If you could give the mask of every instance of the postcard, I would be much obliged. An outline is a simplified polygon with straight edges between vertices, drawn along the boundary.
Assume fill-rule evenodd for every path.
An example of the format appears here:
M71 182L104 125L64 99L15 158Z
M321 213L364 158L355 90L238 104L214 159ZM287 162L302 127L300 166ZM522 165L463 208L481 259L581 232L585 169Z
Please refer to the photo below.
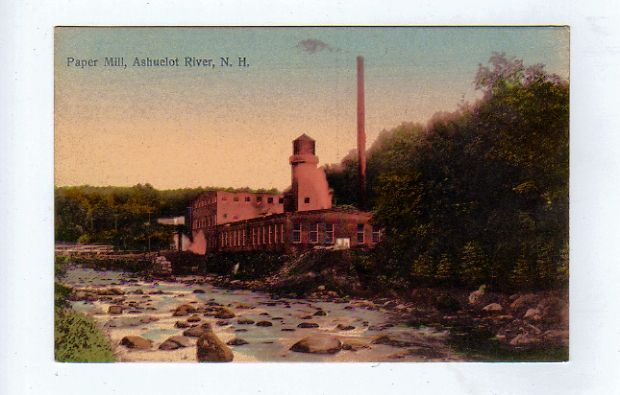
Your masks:
M568 361L569 205L569 30L567 26L335 27L60 27L54 28L55 260L55 359L60 362L299 362Z

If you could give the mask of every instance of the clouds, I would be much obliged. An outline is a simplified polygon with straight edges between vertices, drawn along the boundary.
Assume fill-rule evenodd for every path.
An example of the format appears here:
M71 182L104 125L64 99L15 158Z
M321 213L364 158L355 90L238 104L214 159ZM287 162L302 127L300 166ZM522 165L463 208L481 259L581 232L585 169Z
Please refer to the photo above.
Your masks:
M299 42L296 46L299 49L310 54L315 54L323 51L334 52L339 52L341 48L336 48L325 42L317 39L307 39Z

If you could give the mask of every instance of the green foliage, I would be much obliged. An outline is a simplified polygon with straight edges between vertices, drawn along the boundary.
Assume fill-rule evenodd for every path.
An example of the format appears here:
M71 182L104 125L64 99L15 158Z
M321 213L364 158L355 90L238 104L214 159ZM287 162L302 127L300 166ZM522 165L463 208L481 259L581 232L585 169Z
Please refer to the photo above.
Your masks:
M427 275L435 261L434 276L439 281L453 280L468 285L487 283L495 287L546 287L559 285L568 278L568 223L569 87L567 82L545 72L542 64L526 67L520 60L507 58L502 54L493 54L489 66L481 66L474 81L483 98L475 103L464 105L452 114L438 114L425 126L404 124L382 134L368 152L369 194L366 198L374 213L373 222L385 228L384 243L389 244L380 260L388 263L384 273L389 277L397 273L402 279L412 274L414 280ZM340 165L329 167L327 173L337 201L357 202L357 165L354 155L349 155Z
M92 319L85 315L68 309L56 309L55 314L55 357L58 362L112 362L115 360L109 339L105 336Z
M69 307L69 303L67 301L73 289L55 281L54 300L54 306L56 310L60 310Z
M239 189L227 188L189 188L170 190L157 190L149 184L139 184L132 187L114 187L72 186L55 188L55 236L57 241L87 243L97 243L110 244L119 249L147 250L150 243L151 249L165 248L169 245L173 228L155 223L158 217L176 216L184 215L191 201L205 191L217 190L277 193L277 189L255 191L248 188Z
M463 283L471 286L480 284L490 279L489 278L490 270L488 260L480 246L474 242L467 242L463 248L461 259L460 278Z

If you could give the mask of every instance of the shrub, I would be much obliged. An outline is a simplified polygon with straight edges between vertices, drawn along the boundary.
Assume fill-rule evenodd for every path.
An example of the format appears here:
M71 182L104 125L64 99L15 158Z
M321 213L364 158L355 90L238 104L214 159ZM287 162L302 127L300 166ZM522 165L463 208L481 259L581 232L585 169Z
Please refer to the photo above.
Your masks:
M56 309L55 314L55 357L58 362L112 362L115 360L110 342L93 320L89 317L81 313L66 309Z

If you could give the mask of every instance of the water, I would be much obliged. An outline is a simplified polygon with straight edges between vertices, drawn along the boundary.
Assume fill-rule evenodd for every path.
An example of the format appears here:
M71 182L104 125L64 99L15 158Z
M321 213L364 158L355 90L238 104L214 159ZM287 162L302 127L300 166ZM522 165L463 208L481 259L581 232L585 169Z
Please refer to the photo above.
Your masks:
M198 324L208 322L221 340L226 342L236 337L244 339L248 344L240 346L230 346L233 351L235 362L258 361L367 361L443 361L460 359L447 344L448 332L429 328L413 328L392 323L389 311L379 308L367 309L368 301L357 299L344 303L314 300L281 298L275 300L267 293L244 290L232 290L220 288L202 282L203 278L196 276L177 277L174 281L145 281L127 273L77 268L71 268L64 277L62 282L77 288L98 288L113 287L124 291L125 295L105 297L95 302L72 301L72 308L90 315L101 325L114 344L116 357L121 361L160 361L193 362L197 359L195 346L165 352L156 348L169 337L182 334L183 330L175 327L176 321L185 321L188 317L174 317L172 313L180 304L189 304L199 309L213 302L226 306L235 312L236 317L228 320L228 325L218 326L216 318L199 314L201 320ZM333 355L323 355L293 352L290 347L304 337L319 333L337 336L344 343L351 344L354 350L343 350ZM154 344L151 350L132 350L119 345L121 339L128 335L136 335L153 340ZM374 344L372 340L384 335L404 341L405 345ZM125 310L122 315L111 315L107 313L109 306L118 302L123 305ZM273 326L265 327L238 323L239 319L271 322ZM303 329L296 326L303 322L317 323L320 327ZM338 324L354 326L353 330L338 330ZM317 311L327 312L324 316L314 316ZM380 330L376 328L386 324L390 326ZM155 291L163 291L163 294L149 294ZM200 289L205 293L193 293Z

